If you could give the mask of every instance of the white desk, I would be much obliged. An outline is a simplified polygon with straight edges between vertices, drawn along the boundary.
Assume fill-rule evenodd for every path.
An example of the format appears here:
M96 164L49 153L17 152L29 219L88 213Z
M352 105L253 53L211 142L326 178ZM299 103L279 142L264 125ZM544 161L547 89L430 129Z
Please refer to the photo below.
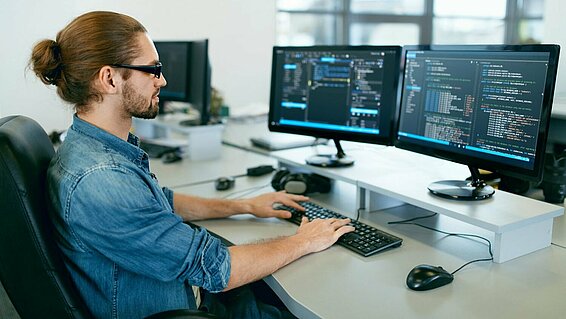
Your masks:
M504 263L473 263L456 274L454 283L435 290L424 292L410 291L405 285L405 278L411 268L422 263L440 265L452 271L467 261L488 256L485 244L473 240L449 237L409 225L387 225L386 221L397 220L426 213L410 205L403 205L378 213L362 214L361 220L405 239L401 247L367 258L361 257L337 245L323 252L306 256L264 279L282 299L296 316L303 318L562 318L566 312L566 305L563 301L566 294L566 249L554 245ZM209 164L186 161L174 164L151 163L163 186L174 184L181 179L186 181L195 177L206 179L216 176L217 168L224 175L240 173L245 167L267 163L272 159L223 146L223 155L230 156L211 163L206 173L200 171ZM297 226L279 219L258 219L246 215L225 219L198 222L203 226L237 244L295 233ZM358 202L356 198L357 187L345 182L335 182L331 194L313 196L313 200L331 204L330 207L351 217ZM439 216L426 223L447 231L465 231L477 234L489 235L488 231L445 216ZM217 192L210 183L177 189L179 191L209 197L222 197L231 192ZM266 176L258 178L242 178L237 180L235 191L266 185L271 177ZM238 164L232 166L232 156L239 158ZM559 218L561 230L565 230L563 218ZM246 157L253 163L245 163ZM227 165L222 168L223 160Z

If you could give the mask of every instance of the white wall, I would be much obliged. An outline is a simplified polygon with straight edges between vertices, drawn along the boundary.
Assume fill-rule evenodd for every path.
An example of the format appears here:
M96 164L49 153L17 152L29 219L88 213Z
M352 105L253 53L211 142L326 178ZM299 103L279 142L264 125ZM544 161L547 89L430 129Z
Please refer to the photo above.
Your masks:
M564 19L563 13L566 9L566 1L562 0L545 0L544 23L545 28L543 41L546 43L560 44L561 48L558 71L552 110L553 115L558 116L562 118L566 117L566 33L563 31L566 26L566 22Z
M25 71L33 44L43 38L54 39L57 32L75 17L85 12L93 10L111 10L131 15L145 25L154 40L186 40L204 38L210 38L210 55L213 72L212 84L224 94L226 103L235 109L258 103L267 106L269 95L271 49L275 42L275 0L169 0L151 1L129 0L50 0L0 0L0 64L0 117L15 114L21 114L34 118L48 131L65 129L70 123L72 110L56 96L54 87L48 87L39 81L31 71Z
M553 43L561 45L561 51L559 59L559 66L555 92L555 97L561 99L566 98L566 32L564 32L564 28L566 28L566 21L563 13L566 12L566 1L560 0L545 0L544 22L545 22L544 38L543 39L545 43Z
M559 59L559 66L555 92L555 98L562 99L566 98L566 32L563 31L566 27L566 22L564 16L564 12L566 12L566 1L562 0L545 0L544 22L545 24L544 37L543 39L545 43L553 43L561 45L561 53Z

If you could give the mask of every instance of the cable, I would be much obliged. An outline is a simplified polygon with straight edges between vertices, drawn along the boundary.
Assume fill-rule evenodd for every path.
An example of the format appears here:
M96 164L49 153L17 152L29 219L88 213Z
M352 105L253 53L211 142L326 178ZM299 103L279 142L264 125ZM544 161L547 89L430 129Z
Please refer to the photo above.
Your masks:
M480 239L486 241L488 245L489 255L490 253L490 258L477 259L467 262L461 266L451 273L452 275L459 271L466 266L472 263L478 262L489 261L493 261L494 257L493 258L492 246L491 241L484 237L477 235L473 234L457 233L451 233L440 230L427 226L417 223L412 222L415 220L423 219L433 217L437 215L437 213L433 213L433 214L400 221L388 222L388 224L397 224L410 225L414 225L430 230L445 234L449 236L466 237L471 237Z
M355 221L359 221L361 211L365 209L363 208L358 208L357 211L357 215L355 219Z
M272 185L270 183L259 186L256 186L241 190L234 192L233 192L222 197L222 198L227 199L234 195L239 195L230 199L238 199L243 197L247 195L257 191L261 189Z
M236 178L248 176L255 177L266 175L276 170L272 165L261 165L254 167L248 168L246 173L237 175L233 175L229 177ZM215 182L218 179L216 178L212 179L204 180L202 181L192 182L171 186L167 187L171 189L191 186L209 183Z
M408 223L416 220L429 218L438 215L437 213L433 213L430 215L422 216L409 219L400 221L388 222L388 224L408 224Z
M245 189L228 194L222 197L222 198L227 199L231 198L232 199L238 199L255 192L260 190L263 188L270 186L272 184L268 183L270 184L265 184L260 186L256 186ZM235 195L237 195L236 197L230 198Z
M215 179L210 179L201 181L193 182L186 183L172 186L168 186L169 189L172 189L185 187L199 185L204 184L211 183L215 182L217 178L213 178ZM241 174L239 175L238 175L229 176L235 178L247 176L247 174Z

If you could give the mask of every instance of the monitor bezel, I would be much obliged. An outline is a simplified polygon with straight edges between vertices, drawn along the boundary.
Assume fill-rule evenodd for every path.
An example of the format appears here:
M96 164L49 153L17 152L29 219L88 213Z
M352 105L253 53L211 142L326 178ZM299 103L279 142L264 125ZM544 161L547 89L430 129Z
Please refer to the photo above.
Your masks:
M287 133L301 135L312 136L316 138L322 138L385 145L393 145L395 137L395 122L398 117L398 105L400 88L401 60L402 47L393 45L387 46L371 46L365 45L361 46L339 45L318 45L314 46L274 46L272 54L272 64L271 83L270 100L268 118L268 127L270 131L275 132ZM276 63L277 52L281 50L286 51L320 51L324 50L347 51L395 50L395 72L394 85L395 91L394 104L388 119L388 128L382 130L381 127L379 134L358 133L335 130L331 130L283 125L277 125L274 121L275 97L277 64Z
M396 131L395 146L399 148L443 159L477 168L499 173L503 175L530 181L537 182L542 179L547 137L549 128L552 105L553 100L560 47L553 44L546 44L542 45L423 45L407 46L403 48L402 62L404 66L402 73L403 78L400 88L399 108ZM412 139L401 139L398 134L403 110L403 95L405 78L407 51L448 51L491 52L544 52L549 53L548 66L542 104L542 109L535 153L535 161L532 169L524 168L489 160L475 155L457 153L457 152L438 149L435 143Z
M170 101L189 102L190 94L190 85L187 84L190 80L191 70L191 41L169 41L155 40L154 44L159 55L159 45L183 45L185 52L187 56L185 72L187 85L185 85L183 93L185 93L183 97L172 96L167 94L168 90L166 86L160 90L160 99L163 99L165 101ZM167 73L163 72L163 76L167 79ZM161 60L161 54L160 57Z
M198 40L193 40L189 41L190 45L190 70L189 87L194 90L189 90L189 102L197 106L197 108L201 114L201 125L206 125L210 122L211 114L212 88L212 68L210 58L210 47L209 39L202 39ZM196 52L205 54L197 60L195 56ZM195 62L204 62L204 66L198 64ZM198 72L195 72L197 65L199 69ZM198 103L202 103L202 105L198 105ZM204 79L204 82L199 81Z
M170 41L166 40L157 40L153 42L157 49L160 44L166 44L183 45L187 56L186 67L184 71L187 78L183 97L172 96L167 94L167 85L160 90L160 102L174 101L191 103L200 113L200 125L205 125L209 123L211 115L212 85L212 70L210 58L210 52L209 39L196 39L183 41L177 40ZM205 58L195 62L195 54L197 50L201 50L204 54ZM204 62L204 65L197 64L196 62ZM167 72L162 75L167 79Z

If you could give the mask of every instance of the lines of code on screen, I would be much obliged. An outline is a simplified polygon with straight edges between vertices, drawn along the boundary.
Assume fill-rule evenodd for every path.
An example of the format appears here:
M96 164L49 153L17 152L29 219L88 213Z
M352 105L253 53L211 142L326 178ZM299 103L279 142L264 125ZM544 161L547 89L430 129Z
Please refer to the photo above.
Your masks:
M306 127L313 129L334 130L368 134L379 134L383 105L390 107L395 104L394 63L396 51L369 50L365 51L355 50L300 50L294 51L284 51L277 57L276 114L279 124Z
M533 165L540 122L548 59L548 53L496 52L433 52L415 51L407 53L401 118L399 134L401 138L411 138L435 144L440 148L458 149L462 153L472 152L484 157L501 161L516 160L518 166L529 168Z

